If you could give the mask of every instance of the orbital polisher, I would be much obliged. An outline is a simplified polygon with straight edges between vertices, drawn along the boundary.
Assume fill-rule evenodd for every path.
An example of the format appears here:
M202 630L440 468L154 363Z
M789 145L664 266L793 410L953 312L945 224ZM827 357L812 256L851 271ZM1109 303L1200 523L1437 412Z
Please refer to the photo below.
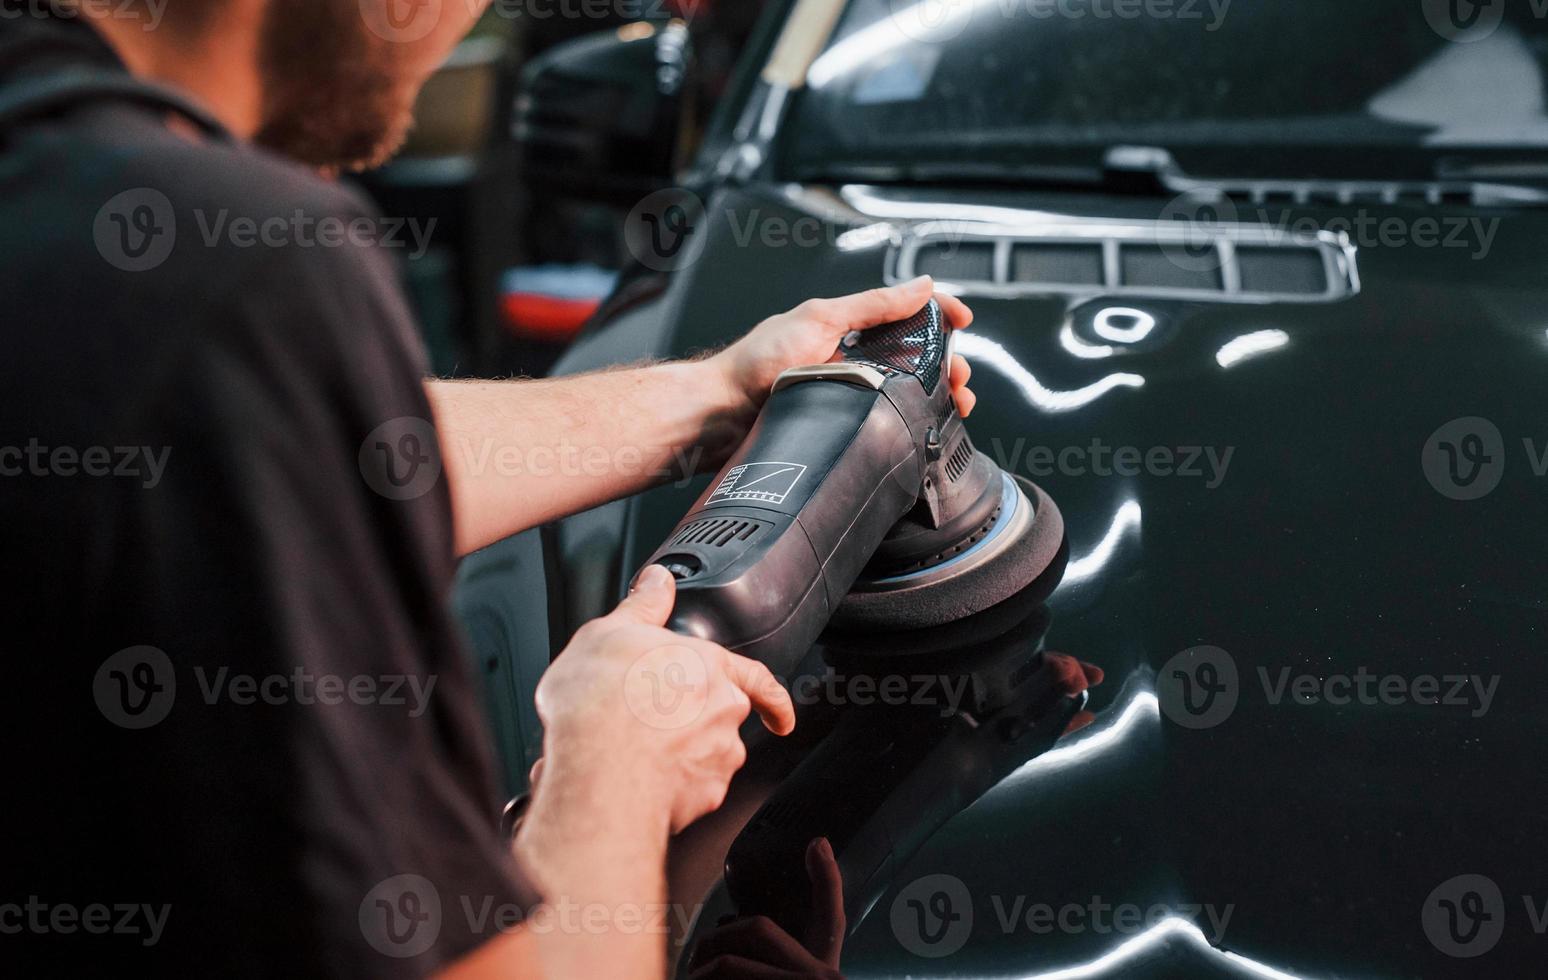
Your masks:
M1062 552L1064 521L1051 499L1035 485L1007 474L973 446L953 401L948 376L954 337L934 299L908 319L855 332L846 337L835 361L784 371L743 444L649 560L666 567L677 580L677 600L668 627L682 634L704 638L768 664L776 673L790 670L830 623L839 630L924 628L948 623L990 608L1032 583Z

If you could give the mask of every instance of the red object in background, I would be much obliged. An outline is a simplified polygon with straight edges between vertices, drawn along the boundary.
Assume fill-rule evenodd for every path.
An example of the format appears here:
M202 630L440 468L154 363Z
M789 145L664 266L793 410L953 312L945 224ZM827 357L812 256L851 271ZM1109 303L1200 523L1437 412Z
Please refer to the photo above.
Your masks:
M569 342L601 305L601 298L564 298L529 292L514 292L501 297L501 309L505 325L512 334L520 337L555 342Z

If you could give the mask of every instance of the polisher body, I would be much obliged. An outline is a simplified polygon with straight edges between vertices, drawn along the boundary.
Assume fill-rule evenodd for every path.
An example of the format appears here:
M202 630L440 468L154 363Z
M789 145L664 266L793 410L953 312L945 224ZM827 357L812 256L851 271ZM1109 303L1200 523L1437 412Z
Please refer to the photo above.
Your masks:
M972 445L954 405L949 385L950 333L934 300L914 317L850 336L838 362L795 369L781 376L746 440L648 562L665 565L677 578L677 598L670 629L714 641L783 671L794 665L844 605L851 592L866 581L895 582L945 564L996 530L1006 507L1006 486L1019 497L1022 492Z

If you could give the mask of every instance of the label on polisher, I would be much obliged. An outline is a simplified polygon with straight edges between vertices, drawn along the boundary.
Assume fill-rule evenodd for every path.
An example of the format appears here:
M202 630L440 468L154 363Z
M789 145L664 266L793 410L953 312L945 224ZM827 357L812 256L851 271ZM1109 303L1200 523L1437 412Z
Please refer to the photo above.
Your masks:
M775 461L747 463L731 468L708 499L706 505L723 502L752 500L774 504L782 504L808 467L802 464Z

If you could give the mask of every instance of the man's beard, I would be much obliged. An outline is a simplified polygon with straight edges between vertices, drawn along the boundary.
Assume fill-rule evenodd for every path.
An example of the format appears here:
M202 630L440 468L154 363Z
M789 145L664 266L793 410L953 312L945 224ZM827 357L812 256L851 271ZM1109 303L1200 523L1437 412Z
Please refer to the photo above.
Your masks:
M264 93L263 119L255 140L258 144L312 166L332 170L362 170L382 163L402 145L412 121L413 88L394 58L394 43L372 34L363 18L358 0L270 0L262 33L260 63Z

